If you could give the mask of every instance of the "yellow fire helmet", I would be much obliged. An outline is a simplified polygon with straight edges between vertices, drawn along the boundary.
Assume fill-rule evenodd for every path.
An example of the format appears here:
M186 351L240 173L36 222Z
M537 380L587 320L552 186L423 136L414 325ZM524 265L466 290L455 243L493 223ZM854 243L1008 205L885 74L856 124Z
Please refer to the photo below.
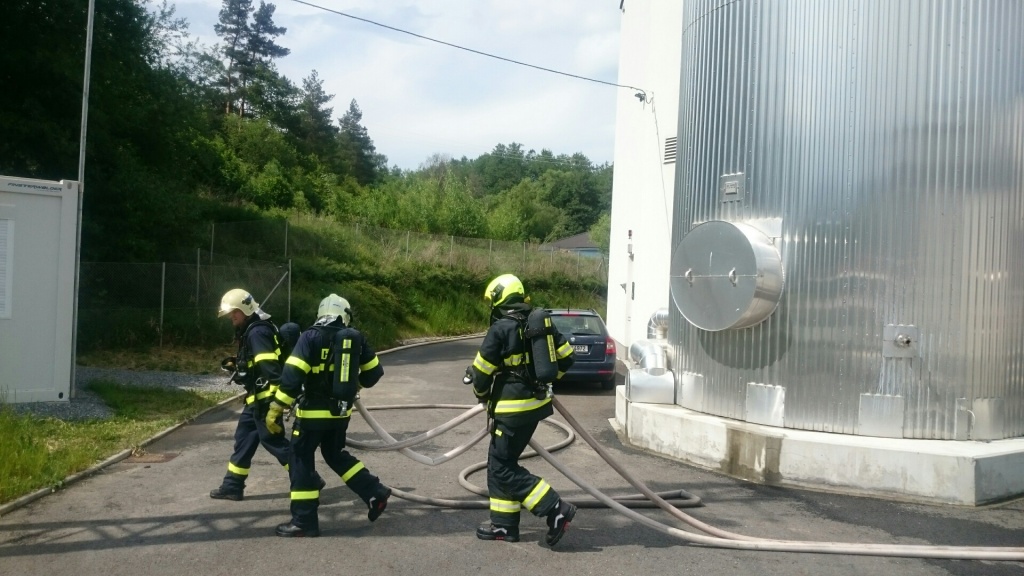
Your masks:
M492 280L488 285L484 293L484 299L489 302L494 307L509 303L513 301L523 302L527 301L523 284L515 275L509 274L503 274Z

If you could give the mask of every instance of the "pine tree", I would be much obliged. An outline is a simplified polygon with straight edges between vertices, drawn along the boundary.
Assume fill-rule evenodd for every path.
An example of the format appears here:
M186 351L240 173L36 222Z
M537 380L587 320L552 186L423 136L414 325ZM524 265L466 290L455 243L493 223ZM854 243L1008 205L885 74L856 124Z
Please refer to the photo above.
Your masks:
M241 84L240 77L243 69L248 66L246 49L250 32L248 21L250 15L253 11L252 0L223 0L222 8L219 13L219 21L214 27L215 32L222 40L220 50L225 59L224 68L224 76L220 83L225 96L225 113L231 114L233 102L240 99L241 91Z
M326 93L323 87L323 80L319 78L317 70L313 70L311 74L302 81L301 101L298 106L298 125L295 132L295 137L304 152L315 154L322 158L328 158L333 152L336 144L335 139L340 130L332 122L333 108L326 105L333 100L334 95Z
M277 79L276 71L273 66L274 59L288 56L290 50L277 44L275 38L285 33L288 29L276 25L272 19L277 6L261 1L258 9L253 8L252 0L224 0L215 31L222 39L221 51L225 59L222 87L226 97L226 113L232 113L232 105L236 104L238 115L247 114L247 102L252 99L248 93L253 82L257 82L260 78Z
M344 173L353 176L359 184L365 186L378 181L386 171L387 158L383 155L378 154L366 128L360 124L362 117L362 113L355 99L353 99L347 112L339 121L340 131L337 138L338 144L338 159Z

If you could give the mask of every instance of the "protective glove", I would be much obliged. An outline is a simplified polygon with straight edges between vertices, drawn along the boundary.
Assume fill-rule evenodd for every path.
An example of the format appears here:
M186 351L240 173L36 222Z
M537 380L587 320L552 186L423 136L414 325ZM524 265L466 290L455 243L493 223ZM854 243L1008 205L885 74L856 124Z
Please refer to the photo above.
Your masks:
M221 362L221 369L226 372L230 373L234 373L237 369L237 358L233 356L224 358Z
M282 415L284 411L284 407L280 404L276 402L270 402L265 420L267 429L273 434L283 434L283 425L278 424L278 420Z

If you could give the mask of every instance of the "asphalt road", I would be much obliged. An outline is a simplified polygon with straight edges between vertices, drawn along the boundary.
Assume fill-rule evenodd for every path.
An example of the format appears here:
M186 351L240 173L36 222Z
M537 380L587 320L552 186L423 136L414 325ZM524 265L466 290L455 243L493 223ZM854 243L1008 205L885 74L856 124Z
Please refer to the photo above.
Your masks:
M265 450L256 454L244 502L218 501L207 497L224 473L239 405L232 404L180 429L147 447L147 455L123 461L0 518L0 574L70 576L221 574L254 576L286 574L557 574L561 576L640 574L771 574L828 576L874 574L929 575L1024 575L1024 563L920 559L726 550L692 545L633 522L608 509L581 509L565 538L553 550L543 546L544 520L523 514L521 543L477 541L473 529L488 517L485 510L446 509L395 499L378 522L368 523L363 503L321 464L318 468L329 481L320 510L322 537L315 539L285 539L274 536L274 526L289 519L287 476ZM614 416L614 395L595 386L568 385L557 388L558 399L612 454L656 491L682 488L700 497L705 506L684 510L696 518L723 529L752 536L821 541L953 545L1024 546L1024 505L1021 501L981 509L929 506L748 484L623 445L607 421ZM384 380L361 396L366 406L454 403L472 405L472 392L459 381L479 344L479 338L404 349L383 355ZM487 458L484 443L440 467L426 467L395 452L355 451L368 468L390 485L425 497L478 500L457 483L459 471ZM580 440L556 454L561 461L608 493L618 495L636 492ZM398 440L433 428L460 413L454 409L398 409L372 412ZM415 449L434 456L459 445L485 424L480 416ZM523 463L571 500L584 494L545 461L535 457ZM366 442L377 438L361 418L354 416L349 436ZM563 436L557 429L542 425L536 437L549 446ZM659 510L642 510L653 519L683 527ZM475 473L469 480L485 486L484 473Z

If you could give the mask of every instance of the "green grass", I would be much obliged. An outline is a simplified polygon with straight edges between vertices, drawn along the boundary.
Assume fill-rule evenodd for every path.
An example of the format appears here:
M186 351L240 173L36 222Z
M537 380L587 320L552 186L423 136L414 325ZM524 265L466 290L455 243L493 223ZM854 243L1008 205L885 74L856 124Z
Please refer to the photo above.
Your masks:
M65 421L56 418L19 414L8 406L0 404L0 454L0 504L42 488L60 486L64 479L126 449L138 449L143 442L157 433L180 422L185 421L232 395L224 392L204 392L129 386L103 381L94 381L89 388L98 394L114 412L114 417L105 420Z

